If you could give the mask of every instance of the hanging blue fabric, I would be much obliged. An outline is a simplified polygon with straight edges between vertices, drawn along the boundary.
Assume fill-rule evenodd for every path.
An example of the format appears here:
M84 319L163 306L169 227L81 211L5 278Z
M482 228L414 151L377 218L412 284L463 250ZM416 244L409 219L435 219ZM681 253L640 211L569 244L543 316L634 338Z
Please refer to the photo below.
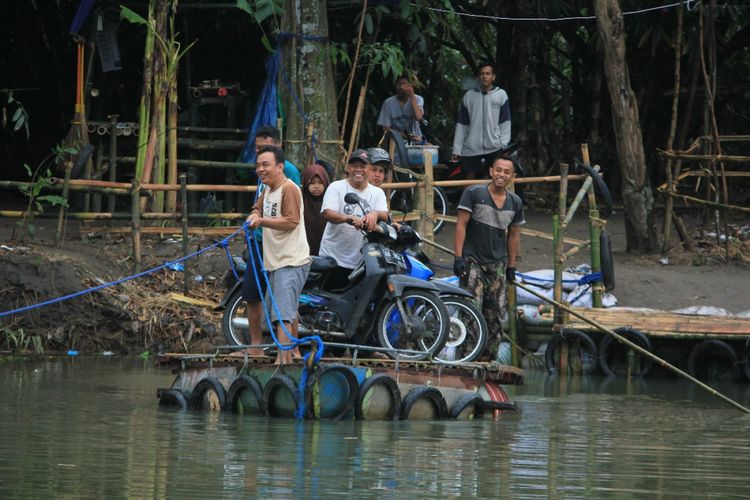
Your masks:
M93 7L97 0L82 0L78 8L70 26L69 33L77 33L81 28L87 19Z
M278 76L280 57L280 50L277 49L266 61L265 67L267 76L257 104L253 121L250 126L248 132L247 140L240 157L240 161L246 163L254 163L256 158L255 147L255 135L258 128L265 126L272 126L276 127L279 114L278 111L278 92L276 83Z

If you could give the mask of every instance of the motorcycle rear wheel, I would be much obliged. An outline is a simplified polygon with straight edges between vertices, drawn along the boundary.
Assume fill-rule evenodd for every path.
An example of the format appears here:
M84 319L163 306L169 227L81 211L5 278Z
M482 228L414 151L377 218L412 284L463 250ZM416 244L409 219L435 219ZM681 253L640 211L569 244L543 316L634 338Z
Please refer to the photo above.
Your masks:
M376 325L376 332L379 344L384 348L391 350L401 350L420 351L417 353L406 353L385 351L389 357L407 360L421 360L435 356L444 346L448 337L450 323L448 310L439 297L433 293L419 290L407 290L401 297L407 314L411 317L412 325L417 331L407 332L397 304L395 300L389 301L380 311Z
M440 361L457 363L474 361L483 353L488 339L488 327L482 313L469 299L455 296L440 297L449 312L450 322L449 335L444 348L435 357Z

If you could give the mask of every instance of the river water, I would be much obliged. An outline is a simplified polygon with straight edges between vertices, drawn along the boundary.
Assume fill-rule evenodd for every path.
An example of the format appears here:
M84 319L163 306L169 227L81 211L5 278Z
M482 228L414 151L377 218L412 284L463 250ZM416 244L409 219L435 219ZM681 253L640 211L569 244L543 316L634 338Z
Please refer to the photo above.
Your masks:
M556 377L528 371L525 386L507 389L521 411L503 414L499 420L418 422L307 422L159 409L154 390L169 386L173 377L167 370L154 367L153 361L128 358L74 358L42 362L4 362L0 367L0 498L347 498L598 498L713 497L750 498L747 475L750 470L750 417L686 383L672 379L633 381ZM750 403L750 383L721 386L721 390L746 405Z

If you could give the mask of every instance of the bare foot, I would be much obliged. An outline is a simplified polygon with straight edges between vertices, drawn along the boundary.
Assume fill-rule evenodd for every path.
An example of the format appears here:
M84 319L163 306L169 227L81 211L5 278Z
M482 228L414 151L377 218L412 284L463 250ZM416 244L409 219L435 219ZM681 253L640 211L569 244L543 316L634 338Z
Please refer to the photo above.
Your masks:
M229 356L244 357L246 353L248 357L253 358L262 358L266 356L262 348L249 348L242 350L230 352Z
M275 363L277 365L282 365L291 364L292 362L292 357L290 351L286 351L278 350L277 355Z

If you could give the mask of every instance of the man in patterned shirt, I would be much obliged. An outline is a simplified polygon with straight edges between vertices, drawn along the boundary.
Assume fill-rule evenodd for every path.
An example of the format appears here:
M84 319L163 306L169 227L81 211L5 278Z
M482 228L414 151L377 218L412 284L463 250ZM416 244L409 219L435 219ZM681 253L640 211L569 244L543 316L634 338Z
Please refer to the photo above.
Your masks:
M496 355L502 335L501 321L506 311L506 279L512 283L515 279L515 266L520 246L520 226L525 223L521 198L506 189L514 180L514 164L505 158L496 158L489 170L491 181L488 185L475 185L464 191L459 203L454 242L455 259L454 271L460 279L462 287L474 293L476 305L482 310L490 331L489 347L491 355Z

